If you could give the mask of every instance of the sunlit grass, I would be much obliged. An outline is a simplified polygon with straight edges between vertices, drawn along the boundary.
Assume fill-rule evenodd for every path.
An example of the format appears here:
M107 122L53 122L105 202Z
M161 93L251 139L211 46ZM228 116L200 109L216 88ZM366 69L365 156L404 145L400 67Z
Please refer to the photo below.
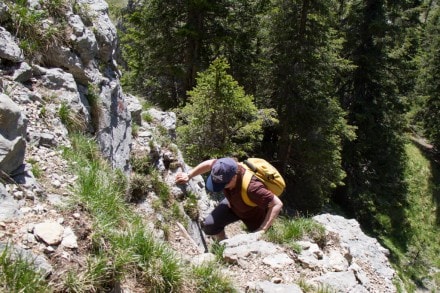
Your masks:
M407 199L408 203L405 209L405 216L410 226L405 228L406 242L401 246L401 239L395 239L388 237L383 237L382 240L392 253L392 260L405 284L407 290L415 290L417 286L422 286L424 282L428 281L434 284L438 288L440 288L440 273L435 273L432 268L440 269L440 247L439 243L440 235L439 219L438 218L440 183L440 177L439 166L433 162L413 143L408 143L406 147L408 158L406 172L405 176L408 187Z
M238 292L233 285L231 281L224 277L219 271L215 263L206 263L200 266L193 267L192 271L197 285L193 292L203 293L220 292L227 292L231 293L234 292Z
M30 261L12 249L8 244L4 246L0 246L0 292L51 292L51 290L43 275L37 271L32 261Z
M64 290L70 292L107 292L117 281L133 276L147 292L181 292L183 287L196 287L198 291L193 292L231 292L229 283L213 268L205 269L197 267L191 271L168 246L165 242L155 240L144 224L141 216L133 212L129 204L124 200L125 194L125 184L118 173L113 171L105 161L99 156L95 142L81 135L74 135L71 140L73 148L65 149L64 154L78 178L75 193L78 203L86 209L93 221L93 229L91 249L87 258L87 266L81 271L72 270L66 275L64 281ZM161 206L170 202L169 191L157 175L152 178L153 187L159 195L159 202ZM177 213L175 205L170 205L169 210L170 214L175 217ZM212 280L215 284L206 285L206 280ZM204 288L213 288L217 291L204 291Z
M276 243L285 245L289 247L298 252L299 247L295 245L295 241L303 239L309 239L320 245L325 244L325 229L322 225L311 219L305 218L290 219L281 217L275 221L271 229L270 228L264 236L270 241Z

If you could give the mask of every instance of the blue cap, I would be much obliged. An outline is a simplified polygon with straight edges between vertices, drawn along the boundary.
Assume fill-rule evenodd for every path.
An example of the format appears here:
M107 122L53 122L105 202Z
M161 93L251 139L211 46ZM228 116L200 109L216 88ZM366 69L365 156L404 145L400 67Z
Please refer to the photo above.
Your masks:
M226 185L230 182L233 177L237 172L238 167L237 163L234 159L230 158L223 158L216 160L213 166L206 182L206 187L209 191L214 192L218 192L223 190Z

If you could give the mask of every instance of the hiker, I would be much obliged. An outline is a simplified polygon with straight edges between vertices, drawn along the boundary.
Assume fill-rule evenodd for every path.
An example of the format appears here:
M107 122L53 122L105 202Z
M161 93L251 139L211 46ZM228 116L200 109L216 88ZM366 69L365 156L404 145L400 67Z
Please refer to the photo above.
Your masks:
M241 193L242 185L242 179L246 169L231 158L222 158L220 159L211 159L202 162L187 173L178 173L176 176L176 183L181 184L186 183L192 178L198 175L211 171L206 181L206 188L212 192L218 192L223 191L225 197L213 211L202 221L202 228L205 234L213 236L216 240L220 241L226 239L225 228L227 225L239 220L243 221L249 231L263 233L271 226L274 220L280 212L283 206L281 200L265 187L266 186L253 175L248 187L247 192L249 199L257 205L255 207L247 205L243 200Z

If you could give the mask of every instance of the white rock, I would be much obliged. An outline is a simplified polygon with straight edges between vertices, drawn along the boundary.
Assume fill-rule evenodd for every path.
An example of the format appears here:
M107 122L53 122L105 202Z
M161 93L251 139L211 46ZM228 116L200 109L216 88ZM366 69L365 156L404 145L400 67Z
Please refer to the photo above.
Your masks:
M48 245L57 245L62 241L62 237L64 232L64 228L59 223L55 222L44 222L42 223L36 224L33 231L36 238L43 241Z
M74 232L70 227L68 227L64 229L63 238L61 244L63 246L67 248L74 249L78 248L77 237Z

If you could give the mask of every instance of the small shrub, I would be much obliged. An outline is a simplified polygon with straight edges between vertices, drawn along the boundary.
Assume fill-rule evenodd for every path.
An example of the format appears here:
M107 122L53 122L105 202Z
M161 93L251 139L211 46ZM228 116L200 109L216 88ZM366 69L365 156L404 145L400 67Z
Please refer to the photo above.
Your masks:
M128 201L131 202L140 202L142 201L147 197L149 189L150 184L150 180L145 176L137 173L135 173L130 177L129 197Z
M132 123L132 131L131 133L133 138L137 138L139 134L139 130L140 126L135 123Z
M132 167L133 172L134 172L145 175L149 175L151 172L152 168L151 164L151 160L149 156L137 153L134 153L130 158L130 163Z
M38 163L39 162L33 162L35 163L31 163L31 169L32 173L35 177L36 178L38 179L42 177L43 173L43 171Z
M183 214L181 209L178 203L176 202L174 202L171 207L171 214L173 218L179 221L183 218Z
M151 116L152 115L146 112L143 112L142 115L142 120L148 123L151 123L153 121L153 117Z
M4 25L9 30L14 32L18 38L20 47L22 48L27 58L32 59L38 55L43 55L53 46L64 44L68 42L65 31L66 30L65 11L67 8L66 1L60 0L41 1L42 10L35 10L28 7L27 1L5 2L9 7L10 21ZM50 18L51 19L50 26L47 25Z
M86 97L90 106L90 113L92 121L92 124L96 132L99 128L100 122L102 118L102 111L101 100L98 92L98 88L94 85L90 83L89 83L87 91Z
M197 220L199 216L199 213L197 199L195 195L191 193L190 193L185 201L184 206L184 210L187 215L193 220Z
M79 132L80 133L84 133L86 128L86 125L80 114L75 114L69 107L66 102L62 102L59 108L58 113L60 119L62 123L66 126L67 130L71 133Z
M224 244L220 244L219 242L215 241L211 246L211 253L213 253L215 255L216 259L218 262L222 262L223 260L223 254L226 247Z
M164 205L168 207L173 201L168 185L161 180L158 172L154 171L151 175L152 175L151 182L154 190Z
M66 1L64 0L48 0L46 1L42 1L50 16L60 19L64 18L69 9L69 7Z

